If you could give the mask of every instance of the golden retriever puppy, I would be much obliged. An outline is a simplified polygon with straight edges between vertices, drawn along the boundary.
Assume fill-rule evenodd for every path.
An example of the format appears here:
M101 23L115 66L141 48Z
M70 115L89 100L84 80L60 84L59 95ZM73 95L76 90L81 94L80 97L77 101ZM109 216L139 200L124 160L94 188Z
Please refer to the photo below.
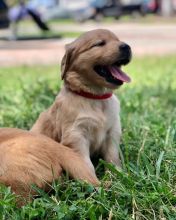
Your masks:
M101 29L97 29L84 34L74 41L66 46L66 52L63 58L61 66L61 76L64 81L64 85L50 108L41 114L31 130L37 133L41 133L50 137L58 142L75 150L87 164L93 176L95 173L90 157L96 153L101 154L105 161L115 164L117 166L121 165L118 152L118 147L120 139L121 133L120 117L119 116L120 106L117 97L113 94L113 90L115 90L125 82L130 82L130 77L121 70L121 66L127 64L131 59L131 48L125 43L120 41L115 34L107 30Z
M84 180L95 185L99 185L99 182L95 175L87 168L87 165L77 152L70 148L66 147L43 135L35 134L35 133L12 128L0 128L0 182L7 186L11 186L12 190L17 194L21 195L27 199L29 198L29 194L35 194L34 190L31 190L31 184L34 184L41 188L45 190L49 189L50 184L61 175L62 169L66 170L74 178Z

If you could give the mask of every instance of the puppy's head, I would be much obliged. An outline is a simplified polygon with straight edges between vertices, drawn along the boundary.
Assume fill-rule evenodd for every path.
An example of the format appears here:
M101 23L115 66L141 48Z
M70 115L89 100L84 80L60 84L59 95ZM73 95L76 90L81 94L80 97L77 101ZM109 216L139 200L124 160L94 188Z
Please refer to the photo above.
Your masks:
M130 46L125 43L120 41L113 33L107 30L101 29L91 31L87 32L71 43L66 46L66 52L63 58L61 66L62 77L65 81L65 83L70 84L75 87L89 88L93 88L97 90L110 89L114 89L120 86L125 82L130 82L130 78L121 70L121 66L126 64L130 62L132 54ZM78 90L81 88L77 88Z

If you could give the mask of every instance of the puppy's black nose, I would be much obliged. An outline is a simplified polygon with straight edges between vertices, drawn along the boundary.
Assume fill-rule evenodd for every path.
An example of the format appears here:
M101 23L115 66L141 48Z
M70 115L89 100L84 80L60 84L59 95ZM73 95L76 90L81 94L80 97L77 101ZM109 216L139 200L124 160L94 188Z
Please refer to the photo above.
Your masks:
M120 45L119 48L121 52L130 52L131 50L130 46L127 44L124 43Z
M121 62L122 65L125 65L130 62L132 55L131 47L127 44L125 43L121 43L123 44L119 45L119 49L120 53L119 54L119 58Z

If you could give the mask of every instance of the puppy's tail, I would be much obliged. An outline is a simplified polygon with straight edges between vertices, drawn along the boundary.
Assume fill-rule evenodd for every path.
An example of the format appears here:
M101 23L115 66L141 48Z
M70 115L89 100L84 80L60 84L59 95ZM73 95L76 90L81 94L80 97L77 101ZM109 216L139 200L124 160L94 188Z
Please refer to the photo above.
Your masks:
M98 186L100 183L97 177L96 176L95 172L81 156L80 154L76 152L72 149L68 147L61 145L61 147L59 151L60 156L59 160L62 167L65 171L67 171L72 178L86 181L89 183L93 184L94 186Z

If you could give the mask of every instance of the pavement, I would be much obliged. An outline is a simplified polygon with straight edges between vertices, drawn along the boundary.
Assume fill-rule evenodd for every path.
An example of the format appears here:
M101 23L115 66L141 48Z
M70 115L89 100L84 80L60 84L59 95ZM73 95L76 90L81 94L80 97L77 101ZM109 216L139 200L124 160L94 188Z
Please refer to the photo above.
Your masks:
M78 24L57 24L52 27L53 31L68 32L83 32L91 30L98 28L105 28L110 30L114 32L122 41L126 42L131 45L133 51L133 55L137 57L142 56L150 55L163 56L167 54L176 54L176 26L174 23L170 24L159 24L155 23L151 24L131 23L116 23L118 22L110 23L96 23L88 22L90 23ZM60 39L32 40L20 41L14 41L0 40L0 67L7 66L30 65L41 64L48 65L59 64L64 54L64 45L75 39L73 38L62 38ZM4 31L0 30L0 37L8 37L8 31ZM25 32L27 33L33 31L33 30L26 28Z

